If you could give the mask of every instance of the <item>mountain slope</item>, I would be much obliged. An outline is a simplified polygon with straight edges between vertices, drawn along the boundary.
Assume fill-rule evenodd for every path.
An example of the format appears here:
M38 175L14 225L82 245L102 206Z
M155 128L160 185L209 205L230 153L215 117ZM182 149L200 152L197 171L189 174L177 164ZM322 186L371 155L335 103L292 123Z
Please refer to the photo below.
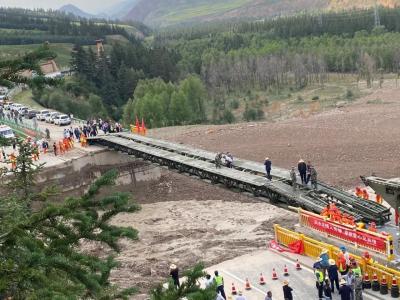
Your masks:
M125 0L106 8L102 10L99 15L108 17L106 18L115 19L120 19L124 17L127 13L128 12L132 10L139 0Z
M66 13L70 13L76 16L84 18L91 18L95 17L95 16L85 12L76 6L71 4L67 4L58 9L58 10Z
M165 26L184 23L219 20L234 18L243 18L247 19L269 17L292 14L297 12L310 11L318 11L331 9L336 10L342 10L354 8L365 8L374 6L376 0L138 0L137 4L128 12L124 18L126 20L134 20L143 22L148 25L153 26ZM378 4L387 7L394 7L400 5L400 0L377 0Z

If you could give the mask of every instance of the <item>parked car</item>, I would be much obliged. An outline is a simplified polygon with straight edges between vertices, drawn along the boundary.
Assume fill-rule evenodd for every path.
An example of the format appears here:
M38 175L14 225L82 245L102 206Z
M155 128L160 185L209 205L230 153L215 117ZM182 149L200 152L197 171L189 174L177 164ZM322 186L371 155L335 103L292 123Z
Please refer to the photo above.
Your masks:
M36 115L40 112L36 110L28 110L26 114L25 113L25 118L31 119L35 117L36 117Z
M13 102L8 102L4 104L4 109L9 110L10 110L12 105L13 105Z
M49 110L41 110L37 115L37 120L41 121L45 121L46 117L50 112Z
M54 123L54 118L58 116L59 115L61 114L57 112L50 112L47 116L45 120L48 123Z
M25 106L21 106L16 109L18 112L19 113L20 113L24 110L28 110L29 108Z
M61 125L59 126L66 125L70 125L71 123L71 119L69 118L70 117L64 114L62 114L54 118L54 124L57 125Z
M23 105L18 103L15 103L11 105L10 108L10 109L14 111L16 110L17 112L19 108L23 107Z
M27 113L29 109L30 108L25 107L23 109L22 107L19 111L19 113L21 116L25 116Z
M0 136L7 139L10 138L14 138L15 136L12 130L9 126L4 125L0 125Z

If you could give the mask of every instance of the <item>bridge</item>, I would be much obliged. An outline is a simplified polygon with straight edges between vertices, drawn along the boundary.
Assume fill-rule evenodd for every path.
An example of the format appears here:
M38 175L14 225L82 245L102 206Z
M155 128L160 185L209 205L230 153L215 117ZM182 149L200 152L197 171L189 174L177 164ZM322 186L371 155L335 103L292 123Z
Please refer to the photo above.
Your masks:
M235 158L233 168L216 168L214 164L215 153L179 144L129 133L117 133L88 138L89 143L103 146L168 168L189 175L196 176L201 179L209 181L214 184L222 184L229 188L233 188L251 193L260 199L276 204L281 204L299 207L319 214L330 202L334 202L341 211L352 216L358 221L368 222L373 221L382 225L390 220L391 213L389 209L375 202L361 199L341 189L329 185L323 182L318 182L317 190L313 190L309 187L300 185L298 189L293 190L288 170L276 167L271 172L272 180L265 179L264 164L256 162Z

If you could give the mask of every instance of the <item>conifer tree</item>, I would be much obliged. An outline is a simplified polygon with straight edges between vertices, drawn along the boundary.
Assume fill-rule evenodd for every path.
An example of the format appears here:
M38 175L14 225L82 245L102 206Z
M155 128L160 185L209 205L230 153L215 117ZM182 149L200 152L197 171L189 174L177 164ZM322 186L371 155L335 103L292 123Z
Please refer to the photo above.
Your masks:
M107 299L126 298L136 290L132 288L122 290L109 282L110 271L118 265L111 254L103 258L85 253L80 247L84 241L93 242L97 245L107 245L111 250L119 251L118 242L119 238L138 239L137 231L132 228L123 228L111 225L107 221L121 212L135 212L141 208L131 200L128 194L118 193L100 197L98 193L102 187L113 184L117 176L117 171L109 171L93 183L87 192L81 197L68 197L61 204L46 200L45 194L35 193L34 184L36 170L31 158L32 149L30 144L19 142L19 157L16 168L11 175L2 173L2 182L11 180L22 189L23 193L14 193L15 188L11 188L7 185L0 187L4 192L0 197L0 275L0 298L27 299ZM36 199L39 194L43 201L40 209L31 209L32 199ZM30 191L28 198L25 191Z

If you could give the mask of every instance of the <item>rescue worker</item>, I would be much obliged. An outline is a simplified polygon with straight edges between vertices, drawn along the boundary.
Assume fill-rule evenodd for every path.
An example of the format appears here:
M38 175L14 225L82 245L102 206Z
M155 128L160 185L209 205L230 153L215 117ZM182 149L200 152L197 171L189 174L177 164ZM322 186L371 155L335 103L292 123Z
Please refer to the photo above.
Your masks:
M323 249L320 255L321 261L320 263L322 268L323 274L323 280L325 280L326 274L329 267L329 258L328 251L327 249Z
M325 298L323 299L327 299L332 300L332 289L331 291L330 283L329 279L326 279L324 285L323 289Z
M350 256L345 246L341 246L340 249L342 252L346 261L346 266L350 266Z
M16 169L16 165L17 159L15 154L13 153L12 152L9 156L9 158L11 165L11 169L14 170Z
M312 188L315 190L317 190L317 172L314 167L315 166L311 166L310 168L310 172L311 178L310 176L311 184Z
M214 280L216 284L216 289L217 293L220 293L222 297L226 300L226 297L224 289L224 280L222 276L221 275L220 276L218 271L215 271L214 274L215 275Z
M368 229L369 231L374 232L376 233L377 231L376 223L372 221L373 222L370 222Z
M357 273L355 273L355 284L354 286L355 300L363 300L362 289L363 291L363 283L362 276Z
M356 275L358 274L361 278L362 274L362 271L360 267L355 260L356 259L353 259L351 264L352 272L353 272L355 276Z
M347 267L346 259L343 253L341 251L338 255L338 260L337 262L338 270L342 276L347 274L348 270L348 265Z
M245 296L243 296L243 292L242 291L238 291L238 297L237 295L236 300L247 300Z
M332 293L334 293L335 287L336 285L336 289L339 290L339 283L338 268L334 260L333 259L329 259L328 275L329 281L330 279L331 289Z
M316 287L318 291L318 296L320 300L324 299L323 298L324 280L324 274L322 269L318 269L315 271L316 279Z
M368 251L365 251L363 254L362 258L364 262L365 265L370 265L374 262L373 259L370 255Z
M301 181L303 185L306 184L306 178L307 166L303 159L300 159L298 163L298 169L301 179Z
M222 162L222 153L218 152L215 157L215 167L218 168L216 169L221 168Z
M296 190L297 186L297 179L295 171L295 167L293 166L290 171L290 178L292 183L292 187L294 191Z
M341 297L341 300L351 300L351 289L346 283L346 281L343 277L340 282L340 286L339 293Z
M289 283L286 279L283 283L283 288L284 300L293 300L292 292L293 290L290 286L289 288Z
M351 291L350 292L350 299L353 300L354 300L354 295L355 281L355 277L352 269L350 268L347 274L343 277L346 281L347 286L349 286Z
M311 176L311 169L312 165L310 161L307 162L306 175L306 183L307 185L310 180Z
M55 156L57 156L57 146L55 142L53 144L53 151Z
M271 173L272 163L270 159L268 158L270 157L266 157L265 160L264 164L265 166L267 180L268 178L271 181L272 178L270 174Z
M170 276L172 277L174 284L176 288L180 287L179 276L179 270L175 264L171 264L170 267Z

